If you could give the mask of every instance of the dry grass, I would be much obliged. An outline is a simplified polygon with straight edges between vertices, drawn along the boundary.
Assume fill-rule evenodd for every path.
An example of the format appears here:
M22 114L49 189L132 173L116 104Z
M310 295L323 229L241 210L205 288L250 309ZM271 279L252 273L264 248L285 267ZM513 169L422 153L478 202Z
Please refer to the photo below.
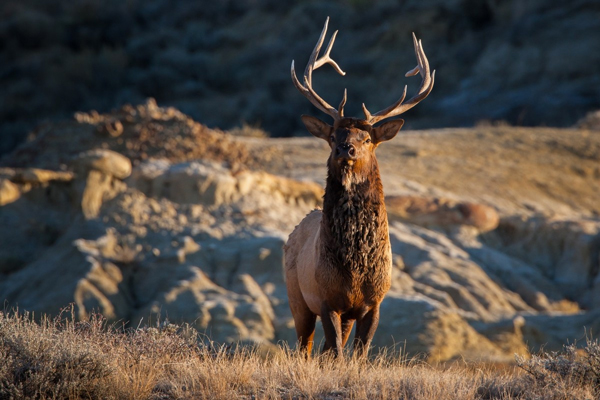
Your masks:
M268 138L269 134L258 125L252 125L244 122L241 127L235 127L225 132L229 134L235 136L249 137L260 138Z
M516 356L517 364L520 368L527 372L535 382L548 388L554 393L563 393L565 398L569 398L570 388L575 387L588 387L596 394L595 399L600 393L600 343L597 339L593 340L588 339L586 346L582 349L573 344L564 347L563 353L554 352L526 359L520 356Z
M568 371L558 374L544 368L541 358L521 362L528 367L529 375L515 368L498 368L458 364L443 368L409 362L380 355L368 361L349 358L339 361L324 356L306 360L287 348L267 358L250 349L237 349L213 346L190 327L165 324L158 327L126 330L107 325L103 318L95 316L84 322L73 322L72 315L35 322L30 314L0 313L0 399L230 399L235 398L346 399L593 399L600 393L597 379L575 379ZM542 375L531 373L532 364ZM573 358L566 361L572 363L580 362Z

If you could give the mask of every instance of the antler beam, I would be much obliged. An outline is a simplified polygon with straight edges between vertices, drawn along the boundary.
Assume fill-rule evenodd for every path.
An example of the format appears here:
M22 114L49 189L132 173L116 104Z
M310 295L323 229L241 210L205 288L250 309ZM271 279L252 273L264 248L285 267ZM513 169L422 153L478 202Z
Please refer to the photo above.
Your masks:
M435 69L431 74L429 64L421 43L413 33L413 38L415 53L417 60L417 66L405 74L406 77L413 76L420 72L422 79L421 85L417 94L404 103L403 102L406 96L407 90L407 86L405 86L403 93L400 99L388 107L373 114L369 112L364 103L362 105L366 120L369 124L373 125L384 119L393 117L402 114L416 105L421 101L427 97L433 88L435 77Z
M310 57L304 72L304 84L301 84L297 77L295 72L294 61L292 61L291 68L291 72L292 80L297 89L316 107L330 116L336 121L340 120L343 116L343 108L346 102L346 90L344 96L337 110L330 105L315 92L312 87L312 72L325 64L330 64L341 76L346 74L330 56L330 53L334 43L338 31L334 32L327 47L324 55L320 58L317 57L324 41L328 26L329 16L326 21L323 29L315 47Z

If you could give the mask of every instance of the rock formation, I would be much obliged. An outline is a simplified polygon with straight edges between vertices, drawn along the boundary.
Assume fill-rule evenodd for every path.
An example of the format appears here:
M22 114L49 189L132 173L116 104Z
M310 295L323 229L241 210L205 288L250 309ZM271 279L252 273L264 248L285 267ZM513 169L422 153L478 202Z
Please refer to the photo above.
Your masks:
M314 162L324 177L325 161L298 156L298 143L257 139L237 140L199 125L174 109L161 109L151 102L141 106L127 106L110 114L79 114L76 121L61 124L1 160L0 179L0 295L6 306L53 315L72 302L80 319L98 311L113 321L123 321L132 326L160 321L188 322L216 342L243 342L268 346L285 340L292 346L295 336L282 276L282 246L288 234L307 212L319 205L322 194L321 179L299 166ZM562 215L514 214L501 197L496 206L486 198L435 195L429 190L387 196L394 263L392 290L382 304L382 318L373 344L408 356L421 356L433 362L463 357L474 360L511 361L514 353L558 348L567 341L584 337L586 328L597 333L600 307L600 221L590 213ZM279 175L264 171L278 165L282 159L289 167Z

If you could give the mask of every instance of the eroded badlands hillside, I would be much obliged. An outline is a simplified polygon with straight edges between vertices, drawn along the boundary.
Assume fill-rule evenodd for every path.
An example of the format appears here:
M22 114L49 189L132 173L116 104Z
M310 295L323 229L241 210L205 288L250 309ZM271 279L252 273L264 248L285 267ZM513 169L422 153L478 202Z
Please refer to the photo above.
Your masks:
M75 120L39 127L31 141L0 160L0 299L21 309L53 314L73 302L81 319L97 309L112 320L122 320L134 325L164 319L189 322L218 342L241 341L270 348L277 342L296 340L282 276L282 246L290 232L308 211L320 204L328 148L316 138L275 139L239 137L207 128L174 109L162 109L151 101L144 105L123 107L109 114L77 113ZM433 362L457 358L510 361L515 353L559 348L568 340L579 339L600 328L600 234L600 133L590 130L481 126L475 128L404 132L377 150L386 192L394 257L394 285L385 301L374 345L424 355Z

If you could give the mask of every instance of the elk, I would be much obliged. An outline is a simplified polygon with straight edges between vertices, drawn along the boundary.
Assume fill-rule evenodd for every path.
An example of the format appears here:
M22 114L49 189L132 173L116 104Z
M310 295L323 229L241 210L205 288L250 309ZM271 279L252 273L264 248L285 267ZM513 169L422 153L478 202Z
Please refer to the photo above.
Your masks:
M336 356L341 354L356 320L354 353L359 356L367 353L379 320L380 304L391 285L392 258L383 190L375 150L383 142L394 138L404 124L403 120L390 120L378 126L373 126L384 119L397 116L412 108L430 94L434 84L435 71L431 72L420 41L412 34L418 64L405 76L421 75L422 81L417 94L404 103L407 87L398 102L372 115L363 103L364 119L344 117L347 90L337 109L331 106L316 93L312 86L312 71L328 63L341 75L345 74L330 55L337 33L333 34L323 56L319 58L319 53L326 35L329 17L306 66L302 83L297 79L293 60L291 66L291 77L296 88L318 109L333 118L333 127L315 117L304 115L300 118L309 132L316 137L327 141L331 149L327 164L327 178L322 210L314 210L305 217L290 235L284 249L286 283L290 307L294 320L300 350L307 358L311 354L317 315L321 318L325 336L324 352L333 351Z

